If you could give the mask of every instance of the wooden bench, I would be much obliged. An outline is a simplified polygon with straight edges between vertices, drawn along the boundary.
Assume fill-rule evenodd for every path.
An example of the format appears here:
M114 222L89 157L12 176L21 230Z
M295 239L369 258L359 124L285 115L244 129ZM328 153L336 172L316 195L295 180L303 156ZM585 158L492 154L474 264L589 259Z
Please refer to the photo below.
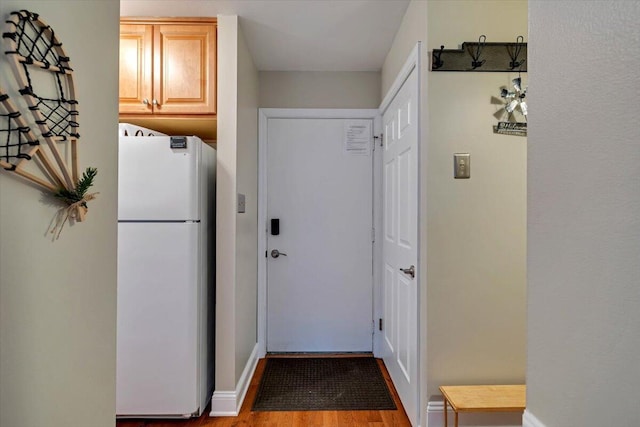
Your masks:
M526 385L475 385L473 386L441 386L439 387L444 397L444 426L448 427L447 405L451 405L455 415L455 427L458 427L458 412L517 412L524 411L526 404Z

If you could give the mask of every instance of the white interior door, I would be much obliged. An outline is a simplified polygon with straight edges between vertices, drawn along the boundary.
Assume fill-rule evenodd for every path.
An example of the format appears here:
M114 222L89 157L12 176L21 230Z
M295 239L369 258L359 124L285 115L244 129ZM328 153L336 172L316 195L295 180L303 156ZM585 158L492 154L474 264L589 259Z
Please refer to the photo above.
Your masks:
M383 114L383 256L383 347L383 359L407 413L414 426L418 423L418 322L417 318L418 284L417 276L418 256L417 246L418 190L417 182L418 178L418 87L417 72L414 68Z
M290 118L269 118L267 128L267 255L267 328L266 351L274 352L372 352L373 267L372 262L372 142L373 120ZM358 129L368 132L366 145L345 143L345 134ZM270 219L279 219L279 235L271 235ZM274 259L271 250L278 250L283 254Z

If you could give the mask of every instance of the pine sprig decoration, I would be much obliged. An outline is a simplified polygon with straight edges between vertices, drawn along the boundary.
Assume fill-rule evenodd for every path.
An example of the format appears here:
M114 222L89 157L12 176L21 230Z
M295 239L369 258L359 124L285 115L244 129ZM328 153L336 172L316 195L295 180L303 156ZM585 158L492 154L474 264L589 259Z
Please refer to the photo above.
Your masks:
M59 210L56 221L51 230L51 234L53 234L55 239L58 239L66 223L70 220L83 222L88 210L87 202L95 199L98 193L88 193L89 188L93 185L94 178L97 174L97 169L89 167L85 171L82 177L77 182L74 190L68 190L64 188L59 189L54 195L58 199L63 201L67 206Z
M92 185L97 174L97 168L88 167L78 181L74 190L72 191L63 188L54 194L55 197L63 201L68 205L72 205L76 203L80 202L83 207L87 208L86 202L83 201L89 189Z
M78 182L76 187L76 191L79 195L84 196L88 190L93 184L94 179L97 174L97 169L95 168L88 167L83 174L82 178Z

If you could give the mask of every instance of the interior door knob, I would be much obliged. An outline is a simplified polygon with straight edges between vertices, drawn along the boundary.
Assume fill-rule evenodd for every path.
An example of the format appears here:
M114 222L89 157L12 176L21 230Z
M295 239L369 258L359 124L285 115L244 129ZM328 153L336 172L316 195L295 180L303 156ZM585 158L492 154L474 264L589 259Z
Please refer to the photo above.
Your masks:
M415 267L416 266L412 265L408 268L400 268L400 271L408 275L412 277L410 278L415 278Z
M285 253L283 253L276 249L273 249L271 252L272 259L273 258L278 258L280 256L287 256L287 254Z

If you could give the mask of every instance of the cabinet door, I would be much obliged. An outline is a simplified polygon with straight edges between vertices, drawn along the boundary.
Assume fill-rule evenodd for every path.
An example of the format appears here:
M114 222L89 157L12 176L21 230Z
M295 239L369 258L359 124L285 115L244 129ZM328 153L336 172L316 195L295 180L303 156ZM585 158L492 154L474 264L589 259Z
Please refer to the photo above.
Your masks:
M151 102L152 98L152 54L153 26L148 25L121 24L120 29L120 53L119 76L119 113L152 114Z
M154 25L154 94L153 101L154 114L216 114L216 26L209 25Z

